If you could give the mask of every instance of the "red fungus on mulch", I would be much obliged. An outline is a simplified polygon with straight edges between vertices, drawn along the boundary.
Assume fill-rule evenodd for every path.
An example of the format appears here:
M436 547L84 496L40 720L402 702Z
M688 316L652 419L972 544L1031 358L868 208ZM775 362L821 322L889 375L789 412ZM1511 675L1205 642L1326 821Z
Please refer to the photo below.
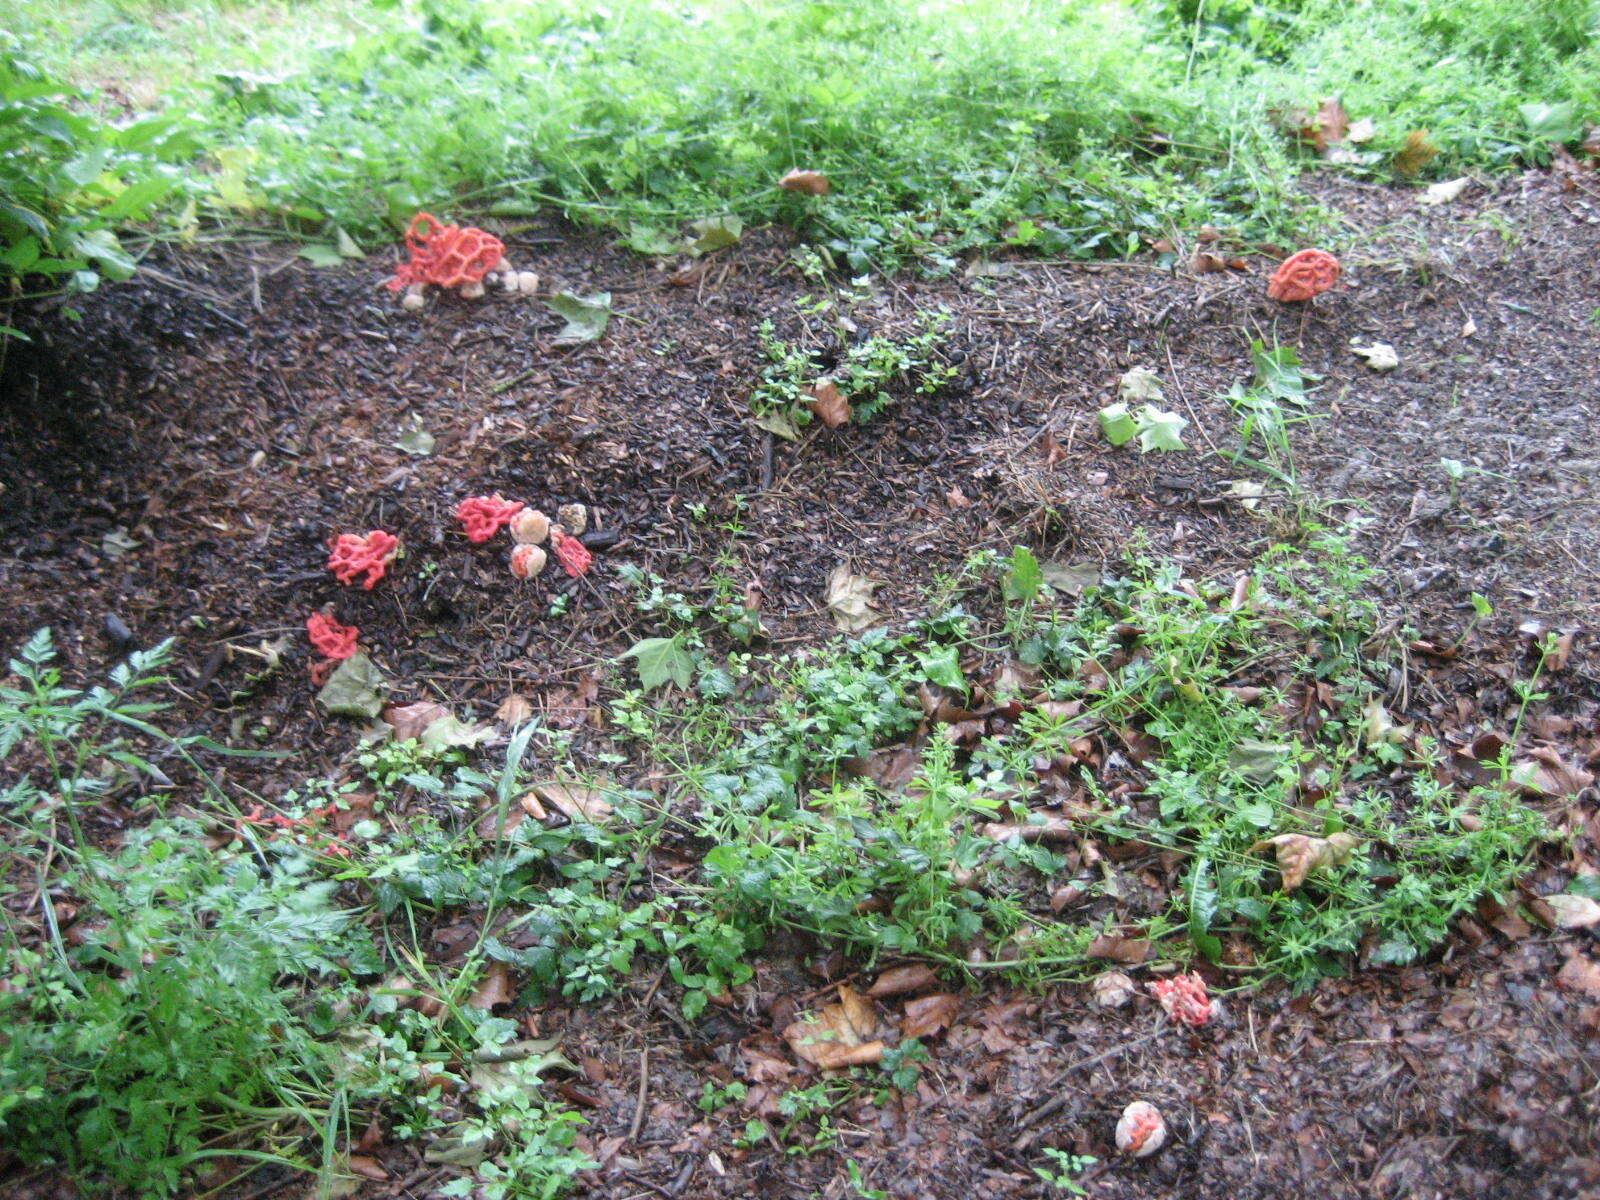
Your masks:
M367 576L362 586L369 591L385 576L388 566L399 553L399 538L381 530L373 530L366 535L342 534L331 540L328 567L340 582L348 585L355 583L358 576L364 572Z
M1341 272L1339 261L1331 254L1320 249L1311 248L1296 252L1283 262L1270 279L1267 292L1269 298L1285 302L1296 302L1308 300L1329 290L1337 283Z
M324 658L310 665L310 675L313 683L320 688L324 684L331 669L338 663L353 656L357 651L358 627L343 626L325 613L313 613L306 621L307 633L312 645Z
M442 287L454 287L464 283L477 283L501 262L505 246L499 239L478 228L444 225L428 213L420 212L412 219L406 233L406 243L411 255L410 261L397 265L395 276L386 284L391 291L399 291L413 284L432 284Z
M512 520L525 506L522 502L506 500L497 493L491 496L472 497L462 501L456 512L470 542L479 543L487 541Z
M577 539L562 532L551 530L551 538L556 557L568 575L577 578L587 573L593 561L592 553Z
M1169 980L1151 982L1147 986L1169 1016L1175 1021L1197 1027L1204 1025L1210 1020L1213 1011L1203 978L1197 973L1178 974Z

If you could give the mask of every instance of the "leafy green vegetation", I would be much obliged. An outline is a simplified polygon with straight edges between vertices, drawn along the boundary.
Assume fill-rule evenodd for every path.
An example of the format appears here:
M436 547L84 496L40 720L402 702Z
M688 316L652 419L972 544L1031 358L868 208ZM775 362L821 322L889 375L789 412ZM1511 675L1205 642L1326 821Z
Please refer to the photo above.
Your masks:
M155 23L141 10L81 2L67 19L28 0L18 29L60 75L82 66L70 45L99 47L105 72L172 39L192 39L209 72L181 87L183 109L204 111L213 153L201 187L222 215L270 214L293 232L389 239L418 208L521 215L546 210L617 230L637 249L660 253L679 248L690 222L735 238L741 222L785 220L806 233L833 267L858 272L914 259L941 270L963 250L1006 244L1074 258L1134 253L1173 231L1209 223L1246 239L1290 239L1317 218L1289 194L1294 173L1316 150L1294 136L1324 97L1339 96L1354 119L1371 118L1370 138L1345 146L1340 168L1380 178L1545 161L1553 144L1574 142L1600 110L1600 57L1589 0L1515 1L1156 0L1118 5L1005 6L997 1L709 3L688 11L638 0L599 6L579 0L385 0L361 9L318 4L302 17L313 32L281 55L288 38L255 34L254 7L221 5L241 43L231 64L215 44L214 21ZM825 172L832 190L820 197L781 190L776 181L795 167ZM143 205L111 215L136 221Z

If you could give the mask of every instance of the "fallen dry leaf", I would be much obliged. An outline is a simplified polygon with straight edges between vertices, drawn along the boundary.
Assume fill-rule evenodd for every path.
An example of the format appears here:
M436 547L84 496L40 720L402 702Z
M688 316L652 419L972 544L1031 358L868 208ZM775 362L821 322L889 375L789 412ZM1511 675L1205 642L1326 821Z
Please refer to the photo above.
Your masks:
M779 181L778 186L782 189L815 196L826 195L831 191L831 184L827 174L814 170L795 169L786 173Z
M1566 962L1558 973L1556 979L1557 985L1567 990L1582 992L1592 997L1600 998L1600 965L1579 954L1573 954Z
M857 1041L868 1039L877 1031L877 1017L870 1000L848 985L841 985L838 989L838 1009L847 1023L849 1031Z
M1396 155L1394 165L1399 174L1410 177L1417 174L1441 152L1428 138L1428 130L1414 130L1407 134L1404 146Z
M420 739L424 731L434 723L450 715L450 710L443 705L433 702L419 702L402 706L391 705L383 711L382 719L393 728L393 739L398 742Z
M502 962L495 962L490 965L482 982L467 1002L469 1006L485 1011L489 1011L498 1005L510 1003L514 997L507 965Z
M939 981L937 974L927 965L913 964L888 969L881 973L867 991L867 995L874 998L880 998L908 994L936 986Z
M1152 945L1148 939L1127 937L1117 933L1103 933L1095 937L1086 951L1087 957L1108 959L1113 961L1130 964L1142 962L1150 956Z
M817 380L807 390L806 406L829 428L838 428L849 422L852 414L851 406L832 379L824 377Z
M495 713L495 719L504 724L515 727L528 721L533 716L533 708L531 702L519 693L509 693L501 703Z
M386 1180L390 1177L386 1169L375 1159L369 1156L361 1155L352 1155L347 1159L347 1164L350 1171L367 1179L378 1181Z
M1118 1008L1125 1006L1137 992L1135 982L1123 972L1110 971L1097 976L1089 985L1094 1002L1101 1007Z
M949 1027L960 1012L961 1002L958 996L948 993L937 993L908 1001L900 1028L904 1038L927 1038Z
M846 565L840 565L830 574L825 599L837 627L843 632L852 634L862 632L882 618L882 613L871 605L873 594L881 585L880 581L853 574Z
M1336 833L1325 838L1299 834L1283 834L1260 841L1251 847L1251 852L1256 852L1269 846L1273 847L1285 891L1293 891L1302 885L1309 874L1314 870L1347 864L1359 840L1349 833Z
M1600 904L1588 897L1564 893L1543 897L1543 903L1548 906L1558 927L1566 929L1588 928L1600 924Z
M529 797L543 801L562 813L571 821L601 825L614 813L614 807L602 798L597 789L571 784L553 782L535 785L522 801L524 807L533 815L538 816L527 804Z

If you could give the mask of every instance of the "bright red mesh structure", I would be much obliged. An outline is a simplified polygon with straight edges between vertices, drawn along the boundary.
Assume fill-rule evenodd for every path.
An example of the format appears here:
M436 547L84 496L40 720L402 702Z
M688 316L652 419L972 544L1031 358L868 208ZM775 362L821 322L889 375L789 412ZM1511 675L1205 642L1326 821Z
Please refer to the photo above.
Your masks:
M522 502L506 500L497 493L491 496L476 496L462 501L456 512L470 542L479 543L487 541L512 520L525 506Z
M1203 978L1197 973L1178 974L1169 980L1151 982L1147 986L1169 1016L1175 1021L1198 1027L1207 1024L1212 1014L1212 1007Z
M586 574L593 561L592 553L577 539L566 534L552 531L551 538L557 559L568 575L575 578Z
M340 582L348 585L356 582L357 576L365 572L367 576L363 584L364 590L370 590L385 576L387 568L399 551L399 538L380 530L374 530L366 535L340 534L332 543L328 566Z
M441 287L454 287L464 283L476 283L499 264L505 247L499 239L476 227L445 226L429 213L418 213L411 221L406 234L406 243L411 255L410 260L397 266L395 275L386 286L396 292L416 283L434 284Z
M309 639L316 650L328 659L341 661L354 655L357 649L358 627L344 626L325 614L316 613L307 618L306 625Z
M1338 281L1341 271L1340 263L1335 256L1323 250L1312 248L1297 252L1285 260L1270 279L1267 293L1269 298L1285 302L1295 302L1308 300L1331 289Z

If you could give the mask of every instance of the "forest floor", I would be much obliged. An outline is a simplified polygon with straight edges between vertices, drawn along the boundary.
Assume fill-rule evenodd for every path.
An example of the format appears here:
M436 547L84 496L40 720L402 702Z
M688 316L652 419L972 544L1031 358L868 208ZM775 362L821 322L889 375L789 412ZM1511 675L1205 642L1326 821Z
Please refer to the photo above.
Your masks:
M83 303L78 322L40 314L9 353L0 426L0 645L50 625L73 677L95 678L130 648L178 638L170 730L296 749L280 764L218 764L223 776L270 798L308 774L338 775L358 734L319 713L300 661L304 615L334 600L406 698L488 715L515 693L592 755L606 745L608 700L634 680L620 653L649 633L615 568L634 563L687 590L705 585L720 554L758 585L773 644L818 645L836 633L822 597L838 565L884 581L876 603L892 619L919 614L924 593L981 547L1111 564L1136 542L1197 578L1246 573L1260 547L1308 520L1343 524L1378 568L1383 616L1411 647L1395 717L1506 731L1538 632L1574 633L1571 654L1527 715L1529 734L1574 766L1581 789L1543 802L1551 824L1571 833L1530 868L1529 885L1600 869L1600 806L1586 769L1600 765L1600 666L1591 647L1600 600L1600 327L1600 188L1593 178L1532 173L1425 208L1415 192L1323 181L1308 184L1360 234L1337 291L1293 309L1264 299L1265 258L1237 271L993 259L950 279L874 279L853 302L863 329L902 328L921 310L948 309L956 380L933 396L907 396L867 425L810 429L794 444L753 427L745 404L764 364L757 325L798 332L797 300L818 288L793 267L785 233L761 230L702 260L655 262L553 224L508 234L513 257L554 291L610 292L616 316L599 342L558 345L561 319L525 296L445 297L413 316L380 287L387 263L317 271L284 246L251 244L173 255ZM808 1075L773 1047L797 1009L870 972L804 945L770 944L736 1000L686 1022L649 968L607 1000L515 1011L582 1068L563 1093L581 1108L596 1169L581 1176L579 1194L607 1197L1029 1197L1057 1194L1034 1173L1042 1146L1098 1157L1077 1181L1094 1197L1510 1197L1555 1200L1600 1194L1600 956L1595 929L1553 930L1487 901L1442 950L1403 968L1360 967L1297 995L1280 983L1233 994L1203 1031L1168 1025L1154 1006L1101 1009L1083 986L971 989L915 1087L889 1100L856 1092L806 1144L738 1143L748 1113L708 1114L695 1105L706 1083L795 1084ZM1231 489L1238 422L1223 394L1252 371L1251 341L1292 346L1317 383L1313 418L1292 429L1294 492L1271 488L1252 506ZM583 579L521 584L456 532L455 505L478 492L589 506L596 567ZM1096 422L1123 372L1141 364L1160 376L1191 450L1146 456L1107 444ZM329 532L373 528L400 533L408 554L373 592L339 588L323 567ZM1171 1125L1169 1148L1143 1161L1117 1159L1109 1132L1130 1098L1157 1102ZM375 1150L383 1175L363 1195L428 1197L446 1174L408 1143ZM262 678L254 648L287 635L293 668ZM1375 372L1351 344L1392 344L1400 365ZM396 446L415 420L436 440L425 457ZM1473 592L1494 609L1474 623Z

